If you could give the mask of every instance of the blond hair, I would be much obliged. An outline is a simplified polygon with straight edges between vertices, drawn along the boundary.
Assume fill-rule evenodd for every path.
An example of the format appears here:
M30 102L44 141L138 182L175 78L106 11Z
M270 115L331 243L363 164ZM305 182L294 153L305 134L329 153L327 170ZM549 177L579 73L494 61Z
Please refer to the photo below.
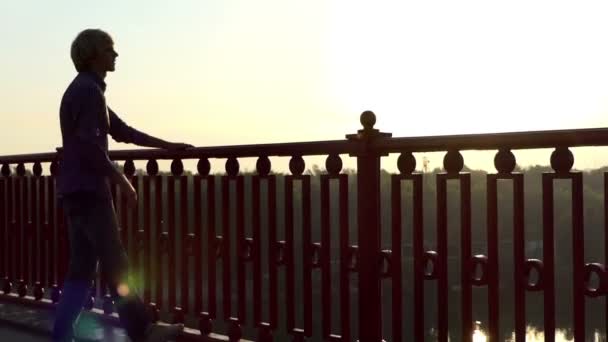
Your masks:
M99 29L86 29L78 34L72 43L71 48L71 58L77 71L80 72L88 70L90 61L94 59L97 56L98 50L102 43L108 42L112 43L113 41L109 34Z

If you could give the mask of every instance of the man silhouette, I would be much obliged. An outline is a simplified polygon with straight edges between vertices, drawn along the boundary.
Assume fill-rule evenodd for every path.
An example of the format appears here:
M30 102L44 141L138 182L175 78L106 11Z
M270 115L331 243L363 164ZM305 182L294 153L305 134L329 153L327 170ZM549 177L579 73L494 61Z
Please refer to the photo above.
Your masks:
M161 325L153 324L142 301L136 291L128 282L128 260L119 236L117 222L109 185L109 181L118 184L121 193L132 208L137 205L137 194L128 180L114 165L108 157L108 133L117 141L151 147L170 149L185 149L192 145L168 142L143 133L125 124L106 104L104 93L106 86L104 80L107 72L115 71L116 54L111 36L105 32L97 29L88 29L79 33L71 45L71 58L78 73L63 95L60 108L60 120L63 148L57 181L58 197L67 218L70 255L70 260L61 298L57 308L52 338L56 341L72 341L75 324L88 297L99 260L102 276L106 279L123 327L132 341L163 341L174 339L183 329L183 325Z

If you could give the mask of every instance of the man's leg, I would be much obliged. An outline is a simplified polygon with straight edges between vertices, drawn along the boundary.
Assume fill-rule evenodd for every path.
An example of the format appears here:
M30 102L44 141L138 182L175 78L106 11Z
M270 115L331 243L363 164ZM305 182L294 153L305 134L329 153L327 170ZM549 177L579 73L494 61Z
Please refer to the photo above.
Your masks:
M62 294L56 312L52 340L57 342L72 341L75 325L81 312L83 306L90 295L91 287L91 282L95 272L97 261L95 253L93 248L84 232L87 228L89 220L86 213L79 204L69 200L64 203L64 208L68 225L68 234L70 249L70 258L67 275L63 287Z
M106 279L122 325L131 339L136 342L143 339L146 330L152 322L144 304L133 285L128 283L128 259L120 240L115 212L111 199L99 199L95 201L93 214L96 222L89 231L89 240L94 244L99 257L102 275Z

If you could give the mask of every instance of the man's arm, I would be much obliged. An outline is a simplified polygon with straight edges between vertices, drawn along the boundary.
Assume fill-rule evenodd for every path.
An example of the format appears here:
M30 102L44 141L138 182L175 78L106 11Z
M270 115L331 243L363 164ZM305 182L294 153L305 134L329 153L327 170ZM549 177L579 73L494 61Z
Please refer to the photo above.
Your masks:
M108 107L110 120L110 129L109 131L112 138L118 142L131 143L141 146L168 149L182 149L192 147L191 145L180 143L172 143L149 135L139 131L129 126L117 116L118 115Z

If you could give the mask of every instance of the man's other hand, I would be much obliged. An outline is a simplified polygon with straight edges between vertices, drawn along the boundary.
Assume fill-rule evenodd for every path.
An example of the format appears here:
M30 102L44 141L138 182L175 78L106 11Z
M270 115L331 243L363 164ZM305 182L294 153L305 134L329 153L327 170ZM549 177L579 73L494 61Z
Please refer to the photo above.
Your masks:
M131 183L126 177L123 174L119 183L119 186L122 193L127 202L128 207L131 208L135 208L137 207L138 197L137 193Z

